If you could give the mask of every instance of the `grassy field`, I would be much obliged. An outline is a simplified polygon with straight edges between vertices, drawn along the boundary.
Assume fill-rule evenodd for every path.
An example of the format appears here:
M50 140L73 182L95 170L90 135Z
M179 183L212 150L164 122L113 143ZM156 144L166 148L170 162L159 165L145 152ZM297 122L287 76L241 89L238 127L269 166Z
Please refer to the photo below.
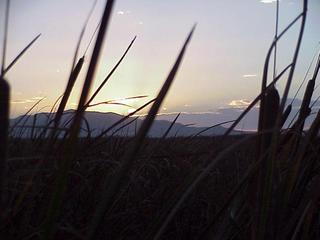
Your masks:
M175 138L159 141L159 139L147 139L143 145L141 152L134 162L133 167L126 180L126 184L118 194L112 206L104 218L104 227L99 228L99 238L104 239L142 239L152 228L156 220L168 205L191 171L201 171L204 165L203 157L207 156L209 151L223 147L218 136L217 138L199 138L195 139ZM37 234L37 228L42 225L54 185L54 180L58 170L56 165L59 160L59 155L54 158L46 158L39 167L40 158L33 157L42 153L29 151L34 144L31 140L16 140L12 145L8 160L7 191L7 203L11 210L1 231L9 239L23 239L29 236L33 239L38 239L31 234ZM81 239L77 235L84 236L93 215L96 205L99 201L104 190L103 185L105 178L113 178L116 170L119 166L125 150L134 139L122 138L114 138L91 151L86 140L80 143L78 152L70 169L67 186L58 220L59 224L54 239ZM164 235L164 239L194 239L205 227L217 212L234 187L238 184L253 159L252 154L247 146L233 152L213 170L201 185L183 205L181 209ZM228 137L226 144L231 144L244 137ZM26 194L22 202L18 203L22 192ZM34 175L32 184L29 180Z
M84 113L118 67L133 44L134 39L118 62L96 90L91 89L97 65L115 1L108 0L98 28L93 50L81 92L77 109L66 124L61 122L71 92L82 68L85 54L79 58L78 50L86 27L85 23L77 44L71 72L65 90L53 107L46 125L41 127L42 134L30 139L11 135L16 128L31 128L31 133L36 125L24 126L23 121L33 109L27 112L21 121L9 126L10 87L6 78L6 74L38 38L38 36L7 66L5 60L9 7L6 11L5 35L0 84L0 181L1 218L0 231L2 239L212 239L320 239L319 207L320 188L319 163L319 143L320 113L318 112L310 128L304 131L305 120L311 113L312 100L320 65L320 55L314 67L312 78L308 80L300 110L288 128L283 128L292 107L287 100L293 80L306 20L308 1L304 0L301 12L285 29L276 33L266 56L260 93L239 116L221 137L167 138L170 127L161 139L151 139L146 136L174 80L195 30L196 26L191 29L169 73L156 97L107 129L99 136L92 138L79 138L79 131L86 124ZM277 74L270 75L272 55L276 61L277 44L290 28L297 25L299 29L296 45L291 62ZM148 113L134 137L121 138L107 135L127 119L148 106ZM229 136L248 111L259 104L259 120L257 132L242 136ZM284 81L285 88L280 97L275 85L279 81Z

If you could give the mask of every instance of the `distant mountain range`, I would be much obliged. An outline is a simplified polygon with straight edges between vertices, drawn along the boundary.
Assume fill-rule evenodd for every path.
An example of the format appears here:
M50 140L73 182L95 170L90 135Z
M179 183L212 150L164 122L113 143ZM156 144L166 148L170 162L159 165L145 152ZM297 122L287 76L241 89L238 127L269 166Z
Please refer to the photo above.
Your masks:
M226 107L222 107L218 109L201 112L182 112L179 117L178 122L184 124L193 124L197 127L202 127L209 126L223 122L237 119L242 112L245 108L245 106L228 106ZM258 123L259 107L254 107L236 127L237 130L250 131L255 131L257 127ZM288 98L287 104L292 104L292 110L285 125L286 128L292 120L298 113L302 100L298 99L293 100ZM313 105L311 114L306 120L305 124L305 128L309 128L315 117L317 112L320 108L320 102L313 101L311 101ZM173 119L179 113L163 113L156 118L159 120L169 120ZM230 124L222 125L227 128Z
M44 126L48 125L49 113L37 113L39 114L24 116L20 116L10 121L11 126L16 126L12 132L12 136L30 137L33 129L33 135L40 134ZM88 135L88 129L90 129L91 136L96 136L124 117L124 116L114 113L106 113L89 111L85 113L86 121L82 123L82 129L80 133L80 136L84 137ZM197 127L178 123L174 123L167 137L171 137L175 136L182 137L192 136L198 134L201 136L210 136L223 134L226 130L226 128L219 126L206 130L208 127ZM142 119L134 117L130 117L122 123L110 131L108 135L113 134L117 136L134 136L144 120ZM170 120L155 120L148 134L149 137L161 137L168 130L172 123ZM66 111L61 120L62 126L68 122L75 111L69 110ZM241 132L235 131L231 134L238 134Z
M221 108L214 111L202 112L182 112L176 122L172 127L167 137L177 136L182 137L197 135L204 136L222 135L231 124L231 123L205 130L209 127L227 121L236 119L244 109L244 107L227 107ZM85 113L86 123L83 122L80 136L87 136L89 127L92 136L96 136L124 117L124 116L114 113L108 113L89 111ZM41 132L41 128L48 124L49 113L39 113L34 115L29 115L25 117L21 116L11 120L10 124L13 126L18 122L18 126L14 129L13 134L25 137L29 137L31 133L31 126L35 123L35 129L34 134ZM134 136L141 125L143 120L143 116L138 117L133 117L129 118L109 132L109 135L113 134L117 136ZM161 137L167 130L178 113L163 113L158 115L149 132L149 137ZM255 131L257 126L259 107L254 107L245 117L231 134L238 134L245 133L249 131ZM288 99L288 104L292 102L292 111L285 125L285 128L290 123L294 116L298 113L301 102L299 99ZM305 128L310 126L316 115L315 113L320 109L320 103L316 102L313 106L312 114L306 119ZM63 117L61 123L65 123L73 116L74 110L67 110ZM21 126L28 126L22 130Z

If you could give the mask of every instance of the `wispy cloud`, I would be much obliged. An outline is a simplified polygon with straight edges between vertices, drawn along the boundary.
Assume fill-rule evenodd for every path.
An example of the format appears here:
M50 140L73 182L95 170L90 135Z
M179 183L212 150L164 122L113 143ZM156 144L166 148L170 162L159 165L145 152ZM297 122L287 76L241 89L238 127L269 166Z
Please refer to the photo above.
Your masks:
M233 100L227 104L229 105L227 106L234 108L241 108L246 107L252 102L246 99L240 99L238 100Z
M33 100L39 100L45 98L45 97L40 96L36 96L31 98Z
M44 99L46 98L44 97L36 96L34 97L33 97L29 99L23 99L13 100L12 99L11 104L21 104L34 103L39 100Z
M250 78L257 77L257 74L246 74L241 77L245 78Z
M131 14L131 11L129 10L124 10L126 11L120 10L116 12L118 13L116 14L120 15Z
M35 101L36 100L25 99L23 100L15 100L11 101L11 104L21 104L34 103Z
M261 3L270 3L277 2L277 0L260 0ZM279 0L279 1L280 1L281 0Z
M23 104L28 103L24 100L15 100L11 101L11 104Z

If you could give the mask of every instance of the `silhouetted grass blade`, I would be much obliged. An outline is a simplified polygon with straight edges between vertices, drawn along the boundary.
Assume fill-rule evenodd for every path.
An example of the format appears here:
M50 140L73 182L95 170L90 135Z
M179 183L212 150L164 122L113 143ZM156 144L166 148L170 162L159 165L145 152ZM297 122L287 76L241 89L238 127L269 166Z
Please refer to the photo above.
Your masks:
M8 83L4 78L0 78L0 199L1 211L4 211L2 200L3 196L4 184L4 174L5 172L8 147L8 140L9 118L9 109L10 91L10 87Z
M111 205L120 189L124 183L124 178L128 173L137 155L143 141L147 134L166 95L173 81L178 70L182 60L188 44L191 38L195 28L194 26L188 36L170 72L159 93L148 114L143 122L131 147L127 152L123 158L122 163L118 171L114 175L113 179L108 179L105 184L106 190L103 194L103 197L96 210L91 224L89 230L88 239L95 239L98 233L98 227L102 224L103 218L105 214L111 206Z

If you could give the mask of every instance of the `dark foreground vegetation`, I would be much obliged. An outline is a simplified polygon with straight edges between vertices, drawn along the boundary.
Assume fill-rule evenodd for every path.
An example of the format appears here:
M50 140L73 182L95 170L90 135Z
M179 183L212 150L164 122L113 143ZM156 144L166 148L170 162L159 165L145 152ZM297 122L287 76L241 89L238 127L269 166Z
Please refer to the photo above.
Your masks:
M266 56L260 93L232 124L222 136L206 138L192 136L185 138L167 138L170 127L160 139L148 139L148 132L180 67L195 28L191 30L156 98L114 124L96 137L80 138L79 133L84 127L91 132L83 113L93 104L94 99L120 64L136 39L134 38L123 55L98 88L90 94L96 68L115 0L108 0L103 13L77 108L66 123L61 121L68 99L83 65L85 54L78 59L78 51L86 24L79 38L66 88L52 108L46 124L40 127L41 134L31 134L31 139L20 138L15 135L16 129L27 128L34 132L36 125L26 126L23 119L28 118L32 108L14 126L9 126L9 116L10 88L5 75L36 40L38 36L9 64L5 64L6 42L9 6L6 11L4 47L0 83L0 180L1 220L0 229L1 239L166 239L320 239L319 202L320 198L319 147L320 112L318 108L310 129L304 129L305 120L312 112L312 107L317 100L312 100L320 65L320 56L315 54L312 78L301 80L301 87L304 91L304 97L298 113L289 124L285 125L292 108L291 104L286 105L296 66L306 21L308 1L304 0L301 12L286 28L276 33ZM276 72L276 54L277 44L289 29L300 23L296 47L293 51L293 58L283 70ZM118 138L110 136L113 131L119 129L124 121L149 105L149 110L135 136L131 138ZM250 135L233 137L229 136L240 121L259 102L259 120L257 132ZM281 96L274 85L278 81L284 81L285 88ZM269 76L272 54L274 63L273 76Z
M222 144L221 137L188 139L184 138L175 138L163 140L155 139L147 139L143 145L141 152L134 162L132 169L126 180L126 184L119 193L103 221L104 226L99 229L99 239L143 239L170 203L189 174L194 171L200 172L204 166L204 157L214 149L223 148L243 138L244 137L230 137ZM7 239L37 239L38 228L43 223L53 189L55 177L59 168L59 161L63 161L62 156L56 153L54 158L41 159L41 152L30 152L34 143L30 140L16 140L11 143L8 165L7 186L7 197L8 214L1 231ZM92 146L88 149L89 141L84 141L79 144L79 150L70 169L67 187L59 217L55 239L79 239L86 234L90 222L93 217L94 211L104 189L103 183L106 177L113 178L116 170L119 166L124 152L129 146L133 139L123 138L114 138L98 147ZM233 152L212 171L201 185L181 207L179 212L164 235L164 239L194 239L201 233L223 204L233 189L239 182L253 159L253 155L250 149L251 144L247 144L241 148ZM230 225L232 231L238 231L235 224Z
M249 181L243 184L255 163L257 138L252 136L244 136L182 138L146 139L128 174L120 191L104 217L96 239L148 239L170 206L181 193L182 187L190 182L190 173L200 174L206 166L206 160L213 151L213 159L223 150L243 140L243 144L228 154L210 171L197 188L181 206L164 233L161 239L247 239L250 235L251 215L250 188L257 182ZM35 139L11 139L9 147L8 167L6 177L5 201L7 206L1 229L2 239L39 239L40 235L39 228L44 222L57 175L64 159L58 149L54 149L50 157L44 158L41 150L46 148L46 141L40 142ZM98 203L105 189L104 181L115 177L126 149L130 147L135 138L121 138L113 137L94 142L87 139L80 140L72 163L69 170L66 190L62 199L61 209L58 216L54 239L84 239ZM289 207L291 218L277 223L279 234L286 234L296 230L300 240L301 234L306 234L305 239L320 239L319 201L309 202L313 197L319 196L318 189L313 187L318 186L319 164L319 141L315 139L313 148L307 153L313 165L307 165L302 168L309 173L303 175L295 200ZM279 158L276 163L279 177L285 177L292 163ZM218 216L219 218L214 227L214 236L206 236L206 230ZM300 216L307 213L305 208L309 208L309 216ZM234 196L234 189L240 191ZM287 234L280 239L288 239ZM278 188L276 194L282 195ZM57 146L64 142L58 141ZM306 139L301 137L302 143Z

